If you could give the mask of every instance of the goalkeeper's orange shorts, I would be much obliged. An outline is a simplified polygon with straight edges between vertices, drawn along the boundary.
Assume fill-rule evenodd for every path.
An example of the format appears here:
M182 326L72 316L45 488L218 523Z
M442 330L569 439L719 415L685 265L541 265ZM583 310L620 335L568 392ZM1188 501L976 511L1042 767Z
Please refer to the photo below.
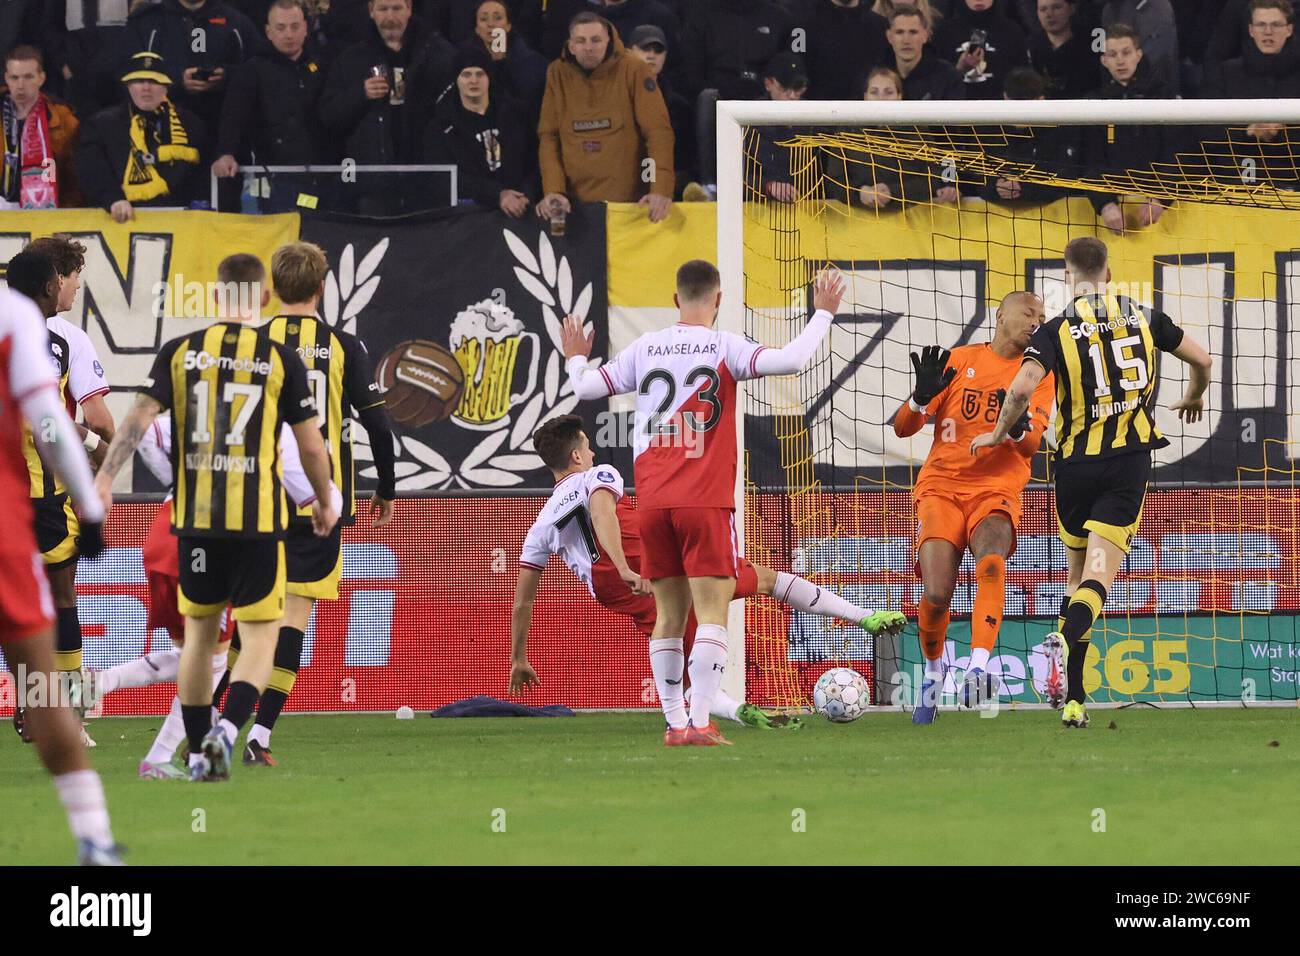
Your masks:
M1018 527L1022 512L1021 494L1004 488L977 485L942 491L927 489L918 493L915 499L917 519L916 548L918 554L923 543L928 540L937 539L948 541L960 552L968 547L971 536L980 523L990 516L996 514L1004 515L1011 523L1013 530ZM1016 542L1013 535L1011 550L1014 554Z

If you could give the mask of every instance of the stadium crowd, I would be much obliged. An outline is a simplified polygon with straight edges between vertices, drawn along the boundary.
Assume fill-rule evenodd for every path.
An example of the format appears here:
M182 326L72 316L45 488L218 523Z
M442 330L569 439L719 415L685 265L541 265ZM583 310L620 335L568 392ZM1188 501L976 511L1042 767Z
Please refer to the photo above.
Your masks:
M209 170L228 186L221 207L239 208L238 172L243 165L450 164L458 168L460 202L496 208L511 216L562 217L575 201L640 201L653 221L664 218L674 200L708 200L714 193L711 103L720 99L790 99L1275 98L1300 96L1300 62L1289 0L835 0L0 0L0 49L7 51L1 97L5 157L0 208L102 207L124 222L137 206L204 206L209 195ZM1046 202L1062 190L1001 177L979 182L944 182L909 160L893 159L828 174L856 203L880 209L900 200L952 201L965 194L1006 202ZM1123 127L1102 136L1040 135L1009 145L1013 159L1099 170L1144 168L1181 146L1169 130ZM1263 171L1283 187L1299 186L1285 127L1262 122L1220 137L1236 152L1257 150ZM774 201L790 201L799 195L779 156L770 155L761 189ZM1117 197L1092 197L1106 225L1122 224ZM1155 221L1164 207L1150 199L1142 221Z

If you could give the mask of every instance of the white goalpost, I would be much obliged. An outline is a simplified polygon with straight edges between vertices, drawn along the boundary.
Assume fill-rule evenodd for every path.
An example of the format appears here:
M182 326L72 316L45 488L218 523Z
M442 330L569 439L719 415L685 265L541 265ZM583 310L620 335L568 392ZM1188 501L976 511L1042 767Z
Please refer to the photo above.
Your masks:
M844 101L822 102L722 101L717 104L717 263L721 276L723 295L718 327L739 334L755 334L750 315L758 309L749 299L747 262L768 253L752 239L747 247L747 233L762 217L754 207L780 205L755 192L747 180L746 169L755 159L747 150L753 128L772 127L797 128L800 135L809 135L809 128L818 128L815 133L877 130L895 127L928 130L946 127L1163 126L1239 128L1254 123L1275 123L1290 126L1294 153L1300 153L1300 101L1296 100L1113 100L946 102L886 102ZM1196 331L1207 336L1218 365L1226 356L1238 363L1250 349L1241 343L1261 341L1258 356L1249 353L1246 359L1261 366L1258 383L1237 369L1232 389L1239 393L1244 388L1261 390L1260 407L1287 408L1300 424L1300 397L1300 370L1291 381L1290 370L1300 368L1300 311L1294 329L1289 329L1267 302L1250 315L1225 320L1223 328L1217 329L1212 318ZM801 392L809 402L824 395L832 378L836 389L843 389L845 381L860 388L859 396L864 398L871 389L865 386L870 370L860 374L852 367L854 362L865 363L874 355L881 365L881 374L874 379L875 402L887 406L907 398L898 391L909 370L905 362L891 361L888 356L904 355L913 342L907 338L908 332L890 332L882 326L882 342L871 345L879 351L847 360L826 355L833 349L824 344L817 357L827 362L827 374L804 379ZM1219 199L1212 196L1217 184L1209 180L1179 180L1177 203L1226 205L1232 207L1257 206L1280 211L1276 233L1266 238L1277 246L1276 262L1293 247L1300 247L1300 191L1280 193L1270 185L1267 199L1261 191L1259 202L1252 200L1254 183L1247 177L1242 184L1226 184ZM890 469L919 468L921 456L902 455L888 447L888 435L877 443L876 431L884 432L885 418L878 415L880 420L862 421L863 435L858 447L849 449L847 466L841 466L838 457L831 466L814 454L814 466L839 474L856 469L869 476L880 475L881 494L895 487ZM1175 234L1171 225L1161 233L1152 227L1152 235L1168 235L1173 265L1166 266L1163 255L1155 256L1156 288L1161 288L1166 312L1175 294L1188 302L1198 295L1209 309L1223 297L1225 314L1232 317L1241 282L1234 286L1230 276L1220 297L1217 287L1203 290L1188 278L1189 273L1178 273L1183 284L1171 292L1171 271L1186 265L1178 257L1191 247L1187 235ZM750 530L746 507L746 450L757 436L746 434L746 411L753 411L749 400L757 386L753 383L738 384L737 431L740 464L736 488L736 527L742 554L750 555ZM847 211L847 204L841 204L837 227L816 233L827 241L806 259L830 262L858 258L854 254L838 252L835 243L844 235L854 236L874 227L884 214ZM746 617L743 601L732 604L729 620L730 652L724 687L732 695L744 700L746 672ZM1203 240L1187 258L1188 263L1198 257L1212 260L1229 242L1243 237L1226 228L1221 235L1207 228L1194 237ZM816 202L786 204L784 214L797 224L791 229L798 234L816 217L828 215L824 198ZM983 199L962 197L957 218L972 210L991 217L1003 215ZM1176 447L1203 449L1212 443L1213 435L1188 434L1170 438ZM890 229L909 229L916 243L926 238L916 234L925 227L902 212L892 212L896 219ZM936 245L968 245L974 241L959 231L955 234L936 234L931 241ZM1142 612L1153 616L1174 613L1154 595ZM1172 452L1163 463L1166 476L1183 473ZM799 288L788 288L790 310L804 308ZM1253 461L1244 455L1233 463L1239 479ZM1047 607L1046 584L1032 598L1035 608ZM1087 234L1087 225L1071 219L1063 225L1079 234ZM1244 257L1239 254L1223 271L1230 275L1241 268ZM1225 463L1228 449L1215 446L1211 451L1201 451L1202 457L1214 453ZM1235 408L1246 408L1240 395L1224 396L1224 402L1235 402ZM1200 625L1187 624L1182 630L1198 640ZM1277 266L1278 289L1289 282L1290 273L1283 277L1281 265ZM1300 264L1296 267L1296 300L1300 304ZM1111 236L1095 222L1095 234L1109 240ZM846 425L842 421L834 425L837 442ZM849 422L859 406L855 405L841 416ZM1253 582L1235 582L1233 593L1244 589ZM1193 616L1202 612L1179 605L1183 614ZM953 327L953 340L971 331ZM997 302L986 299L977 306L989 310ZM1121 244L1132 241L1134 236L1114 237ZM1199 461L1190 451L1184 456L1187 462ZM1236 614L1246 614L1244 606L1231 608ZM1200 474L1188 463L1186 475ZM1266 284L1261 273L1254 281L1254 285ZM1047 255L1059 259L1060 247ZM1269 366L1275 362L1282 380ZM1132 252L1133 256L1146 255L1144 249ZM993 288L980 286L988 297ZM1189 201L1187 190L1199 193ZM982 240L992 247L993 240L987 236ZM1288 461L1299 456L1288 451ZM1296 557L1285 554L1287 563ZM1160 589L1156 580L1152 594ZM1227 157L1235 162L1231 149Z

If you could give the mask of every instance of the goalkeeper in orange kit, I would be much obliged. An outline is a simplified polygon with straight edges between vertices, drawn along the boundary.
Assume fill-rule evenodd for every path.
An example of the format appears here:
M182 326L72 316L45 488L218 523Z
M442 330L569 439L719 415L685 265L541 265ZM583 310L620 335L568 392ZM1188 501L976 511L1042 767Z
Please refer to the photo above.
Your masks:
M977 588L972 617L972 652L961 689L961 705L973 708L998 694L997 679L986 671L1003 615L1005 598L1005 562L1015 548L1022 492L1030 476L1030 462L1043 437L1054 396L1053 376L1046 376L1033 394L1031 404L1006 440L989 454L975 458L969 453L970 440L997 421L1005 391L1019 369L1025 347L1045 318L1042 300L1031 292L1014 292L1003 298L997 312L993 342L947 350L933 345L911 355L916 378L914 392L895 415L894 430L900 438L914 435L933 417L935 439L912 492L917 514L917 568L924 589L918 608L918 626L925 663L922 686L913 713L913 724L933 723L944 680L942 657L952 598L963 553L968 548L976 563Z

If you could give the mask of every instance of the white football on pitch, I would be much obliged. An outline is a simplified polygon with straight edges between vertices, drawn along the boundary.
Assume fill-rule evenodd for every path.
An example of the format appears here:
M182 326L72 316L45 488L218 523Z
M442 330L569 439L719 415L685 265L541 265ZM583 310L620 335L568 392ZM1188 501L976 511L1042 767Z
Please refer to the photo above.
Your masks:
M815 710L832 722L845 723L855 720L863 714L864 708L870 705L870 690L863 676L854 670L842 667L830 669L821 675L814 686L813 696Z

